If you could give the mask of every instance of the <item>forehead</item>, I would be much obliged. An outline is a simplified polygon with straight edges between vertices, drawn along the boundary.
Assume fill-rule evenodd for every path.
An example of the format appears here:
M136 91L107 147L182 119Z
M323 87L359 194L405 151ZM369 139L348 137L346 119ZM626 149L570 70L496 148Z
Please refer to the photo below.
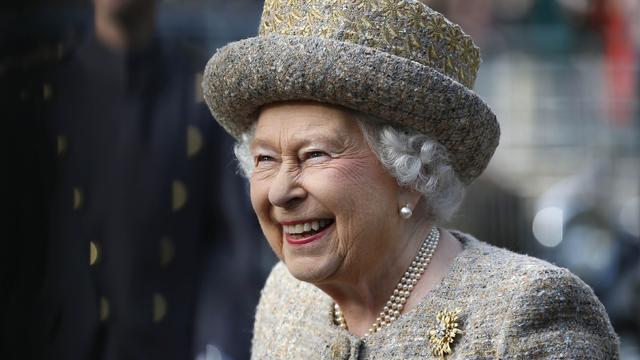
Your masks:
M284 141L288 142L297 140L306 141L322 138L341 141L346 138L361 137L361 133L353 114L346 109L340 107L310 102L289 102L270 105L262 109L257 121L254 143L280 143Z

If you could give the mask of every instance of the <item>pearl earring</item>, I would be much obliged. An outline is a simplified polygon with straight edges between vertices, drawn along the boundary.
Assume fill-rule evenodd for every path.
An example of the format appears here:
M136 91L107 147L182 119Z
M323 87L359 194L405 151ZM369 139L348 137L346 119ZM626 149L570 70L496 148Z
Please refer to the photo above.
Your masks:
M409 219L412 215L413 214L412 210L409 206L408 204L407 204L400 209L400 216L404 219Z

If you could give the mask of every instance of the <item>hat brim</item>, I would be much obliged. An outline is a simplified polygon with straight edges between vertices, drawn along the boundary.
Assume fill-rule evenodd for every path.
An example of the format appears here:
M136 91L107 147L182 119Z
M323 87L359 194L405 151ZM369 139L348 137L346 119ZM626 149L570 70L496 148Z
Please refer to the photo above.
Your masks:
M396 126L413 129L431 136L447 148L452 157L454 169L462 182L469 183L485 169L498 144L499 128L495 115L488 106L478 95L458 82L432 68L411 60L356 44L313 37L270 35L255 37L231 43L218 50L207 63L203 80L203 91L205 99L215 119L237 140L256 121L260 108L266 104L290 100L310 100L343 106L381 118Z

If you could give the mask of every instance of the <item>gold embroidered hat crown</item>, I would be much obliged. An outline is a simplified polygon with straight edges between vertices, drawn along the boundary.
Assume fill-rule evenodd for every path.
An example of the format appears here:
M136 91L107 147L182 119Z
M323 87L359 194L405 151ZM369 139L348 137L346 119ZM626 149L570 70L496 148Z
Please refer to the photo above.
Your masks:
M469 183L485 169L498 144L499 126L493 113L486 103L471 90L481 61L479 50L459 26L450 22L442 15L416 0L265 0L258 36L232 43L218 50L208 62L203 82L205 99L214 117L237 140L256 120L260 107L269 103L290 100L311 100L343 106L379 117L398 127L415 130L434 138L448 149L456 173L463 182Z

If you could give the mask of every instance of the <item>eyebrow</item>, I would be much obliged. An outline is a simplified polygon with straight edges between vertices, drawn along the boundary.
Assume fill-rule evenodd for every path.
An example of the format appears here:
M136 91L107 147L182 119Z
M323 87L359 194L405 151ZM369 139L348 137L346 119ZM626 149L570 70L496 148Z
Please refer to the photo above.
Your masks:
M292 139L289 143L295 144L296 147L303 147L308 146L312 143L317 142L327 143L327 144L342 148L346 146L347 140L345 136L328 136L324 134L315 135L310 139L307 137L298 137L294 135ZM251 143L251 149L260 148L258 147L269 148L273 148L272 142L266 139L255 137Z

